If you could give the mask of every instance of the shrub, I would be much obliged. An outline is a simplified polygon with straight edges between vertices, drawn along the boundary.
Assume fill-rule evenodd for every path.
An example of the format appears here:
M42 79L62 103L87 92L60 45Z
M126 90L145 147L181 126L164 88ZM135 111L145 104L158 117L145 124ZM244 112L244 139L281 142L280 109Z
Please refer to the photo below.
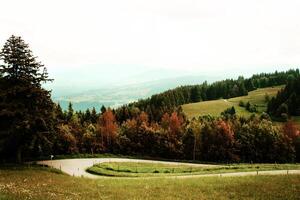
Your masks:
M270 100L270 97L266 92L265 97L265 101L267 104Z
M240 108L241 107L245 107L245 105L244 101L241 100L239 103Z
M232 108L228 108L221 113L221 115L226 116L232 116L236 114L236 112L234 106L230 107Z
M246 107L246 110L252 113L257 112L256 105L251 104L249 101L248 101L245 107Z

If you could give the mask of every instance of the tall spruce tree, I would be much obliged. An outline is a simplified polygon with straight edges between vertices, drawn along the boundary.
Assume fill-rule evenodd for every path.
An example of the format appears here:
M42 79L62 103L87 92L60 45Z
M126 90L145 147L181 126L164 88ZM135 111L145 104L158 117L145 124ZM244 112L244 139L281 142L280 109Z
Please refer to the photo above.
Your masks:
M24 157L30 157L48 154L51 152L52 143L54 135L53 132L53 103L50 97L50 92L40 87L43 82L51 81L48 77L46 69L41 63L36 61L36 57L34 57L28 45L23 41L21 37L11 36L7 41L0 53L0 58L4 64L0 66L0 74L2 74L0 86L0 156L4 159L11 159L16 158L16 162L21 162Z
M199 102L201 99L201 92L199 87L197 86L193 86L195 87L192 87L191 91L191 95L190 97L192 102Z
M67 114L66 112L67 121L71 121L72 118L74 114L73 104L70 102L69 101L68 107Z

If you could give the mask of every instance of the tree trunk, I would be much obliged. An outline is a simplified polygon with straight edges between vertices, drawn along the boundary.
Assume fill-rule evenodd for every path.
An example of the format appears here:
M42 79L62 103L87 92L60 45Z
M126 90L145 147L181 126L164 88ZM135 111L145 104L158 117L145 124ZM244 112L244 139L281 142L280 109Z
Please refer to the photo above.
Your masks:
M21 163L22 161L22 149L20 146L17 150L17 152L16 159L17 163Z
M194 135L194 141L193 154L193 160L195 161L196 147L196 135Z

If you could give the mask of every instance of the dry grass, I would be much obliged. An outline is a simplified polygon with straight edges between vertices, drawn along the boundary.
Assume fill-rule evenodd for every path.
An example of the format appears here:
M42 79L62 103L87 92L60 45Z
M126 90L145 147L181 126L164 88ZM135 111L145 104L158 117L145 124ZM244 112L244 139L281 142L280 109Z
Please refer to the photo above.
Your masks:
M70 177L66 175L54 173L38 168L33 169L15 170L8 169L0 170L0 199L61 199L297 199L300 195L300 175L264 176L234 177L214 177L185 179L168 179L160 178L152 180L145 180L141 178L132 180L118 178L94 180Z

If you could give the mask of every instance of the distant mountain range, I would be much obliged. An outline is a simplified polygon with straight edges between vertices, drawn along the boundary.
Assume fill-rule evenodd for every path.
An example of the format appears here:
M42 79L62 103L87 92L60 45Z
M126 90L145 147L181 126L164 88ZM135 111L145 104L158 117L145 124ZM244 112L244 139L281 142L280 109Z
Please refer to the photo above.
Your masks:
M94 107L98 110L103 106L115 108L124 104L127 104L131 102L137 101L138 99L147 98L154 94L156 94L182 85L186 85L199 84L205 81L211 82L215 81L219 79L218 77L194 76L180 76L178 77L168 78L150 81L132 84L128 84L119 86L115 86L95 89L64 96L59 96L53 97L54 101L59 103L63 109L67 109L69 102L72 102L74 110L85 110Z
M47 89L52 90L52 97L55 102L59 102L64 110L67 108L69 102L72 102L75 110L85 110L93 107L100 109L102 105L113 108L141 99L150 97L152 95L183 85L199 84L205 81L212 82L229 78L237 78L241 73L246 77L253 74L248 69L241 72L237 70L224 72L217 71L214 73L202 73L198 70L191 71L181 69L155 68L138 65L101 65L95 64L95 65L60 67L49 68L49 74L50 78L54 78L54 82L43 85ZM263 68L264 72L270 71L274 71L274 68L270 69Z

